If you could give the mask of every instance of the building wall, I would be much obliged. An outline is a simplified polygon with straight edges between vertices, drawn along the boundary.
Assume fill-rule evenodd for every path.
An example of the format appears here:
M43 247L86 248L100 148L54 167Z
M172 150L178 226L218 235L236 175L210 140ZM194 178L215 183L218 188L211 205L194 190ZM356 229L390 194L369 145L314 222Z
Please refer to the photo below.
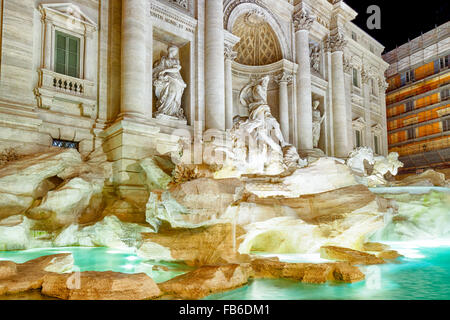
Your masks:
M58 0L2 0L0 54L0 150L13 146L21 153L31 153L50 147L54 140L73 141L79 143L79 150L85 155L101 145L121 172L127 172L127 152L135 157L150 154L160 146L176 144L171 136L175 129L191 134L205 128L205 26L207 18L205 0L170 1L166 0L151 1L141 0L145 13L145 34L150 35L144 49L147 68L143 87L146 93L143 103L149 119L136 121L142 127L130 129L151 139L145 152L122 147L125 140L119 137L125 127L117 124L124 120L121 99L127 84L122 72L123 61L134 58L124 54L123 33L123 1L91 0L76 0L65 2ZM363 136L362 145L373 147L373 135L380 135L380 154L387 154L387 143L384 101L384 71L388 66L381 58L382 46L350 21L358 14L342 2L332 4L326 0L283 1L277 0L263 0L245 1L225 0L224 5L224 30L232 31L232 20L255 7L265 12L267 20L277 35L283 55L283 61L273 67L261 66L251 69L233 63L233 79L234 113L242 109L236 98L240 89L252 76L267 73L275 78L281 72L287 72L294 76L288 85L289 139L297 147L302 136L301 128L298 124L303 115L299 111L296 93L299 87L295 78L297 67L296 38L292 16L304 9L316 18L309 32L310 47L319 47L318 70L311 68L312 100L320 100L320 111L326 115L319 145L325 153L332 156L336 155L334 133L338 125L332 120L337 107L333 105L332 54L327 48L327 42L332 32L340 32L347 42L344 53L346 123L349 151L356 146L355 129L360 130ZM188 85L182 102L189 120L187 125L174 125L157 122L151 115L155 102L152 94L151 67L168 44L180 45L180 59L183 66L183 75ZM82 65L80 77L75 79L54 73L54 34L56 29L79 35L82 43L81 53ZM269 102L277 119L281 118L278 83L272 81L269 94ZM357 70L359 85L353 85L353 67ZM84 90L73 90L75 84Z
M450 132L447 124L450 120L450 71L449 67L450 51L450 22L436 28L388 53L384 56L385 60L391 64L387 72L389 86L386 98L389 139L389 149L399 153L406 166L405 170L413 170L428 167L444 167L449 165Z

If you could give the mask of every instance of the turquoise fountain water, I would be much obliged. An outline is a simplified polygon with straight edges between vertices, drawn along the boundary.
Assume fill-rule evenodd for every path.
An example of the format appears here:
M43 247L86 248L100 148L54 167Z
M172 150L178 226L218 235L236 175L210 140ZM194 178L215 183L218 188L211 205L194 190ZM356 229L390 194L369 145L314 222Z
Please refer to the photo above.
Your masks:
M258 300L266 299L270 300L277 299L287 300L300 299L322 300L331 299L366 299L388 300L409 299L419 300L436 299L450 299L450 243L439 243L434 240L427 243L419 243L415 244L410 242L396 243L388 243L395 249L405 256L394 263L384 265L361 267L362 271L366 274L366 280L352 284L332 283L316 285L287 280L253 280L247 286L231 291L209 296L205 299L243 300L247 299ZM75 264L81 271L113 271L127 273L146 273L157 282L162 282L184 273L190 269L182 265L144 261L132 252L121 251L105 248L74 248L32 250L13 252L0 252L0 260L10 260L20 263L45 255L67 252L71 252L74 256ZM318 257L314 256L290 255L281 255L280 259L286 261L293 262L320 261ZM166 266L170 271L154 270L154 264Z

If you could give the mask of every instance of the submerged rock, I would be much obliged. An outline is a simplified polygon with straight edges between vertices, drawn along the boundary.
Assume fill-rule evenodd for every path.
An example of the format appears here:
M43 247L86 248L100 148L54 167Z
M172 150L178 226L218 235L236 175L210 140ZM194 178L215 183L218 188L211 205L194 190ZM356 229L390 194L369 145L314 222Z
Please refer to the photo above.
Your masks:
M126 274L108 271L102 272L89 271L87 272L64 274L48 274L44 277L42 287L42 294L66 300L142 300L157 298L161 293L157 285L150 277L143 273L137 274Z
M320 254L321 258L326 259L333 260L346 261L354 265L363 265L384 264L385 262L384 260L374 255L368 253L341 247L331 246L325 246L320 248Z

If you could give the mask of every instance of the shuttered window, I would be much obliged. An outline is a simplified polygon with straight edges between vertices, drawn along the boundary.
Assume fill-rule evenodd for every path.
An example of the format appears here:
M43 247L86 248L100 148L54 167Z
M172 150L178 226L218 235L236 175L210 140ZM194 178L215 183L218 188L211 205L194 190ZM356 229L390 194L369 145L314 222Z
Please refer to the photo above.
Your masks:
M55 36L56 40L55 67L55 72L74 77L79 78L80 53L80 39L76 37L65 34L61 32L57 31Z

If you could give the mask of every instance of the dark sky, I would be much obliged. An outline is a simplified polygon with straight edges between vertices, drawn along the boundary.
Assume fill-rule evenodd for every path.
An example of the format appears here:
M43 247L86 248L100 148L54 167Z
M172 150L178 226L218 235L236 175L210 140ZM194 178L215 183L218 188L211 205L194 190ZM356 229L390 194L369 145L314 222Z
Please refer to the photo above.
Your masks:
M389 51L407 42L407 41L421 35L421 32L425 33L433 29L435 25L440 25L450 20L450 1L444 0L425 0L419 1L397 0L343 0L359 14L353 22L386 47L385 52ZM371 14L366 14L367 8L371 5L378 5L381 10L381 30L369 30L367 27L367 20Z

